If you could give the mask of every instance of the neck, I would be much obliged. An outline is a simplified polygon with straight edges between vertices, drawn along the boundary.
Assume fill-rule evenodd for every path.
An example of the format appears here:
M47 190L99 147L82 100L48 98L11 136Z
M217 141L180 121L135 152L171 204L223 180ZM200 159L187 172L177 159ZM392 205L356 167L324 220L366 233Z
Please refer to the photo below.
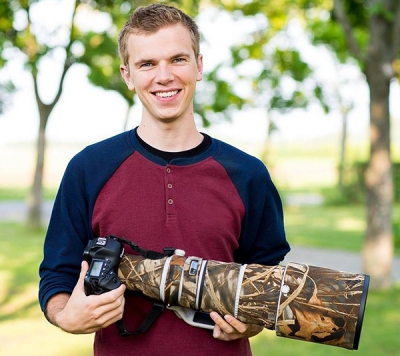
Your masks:
M203 135L200 134L193 121L189 123L164 123L144 122L143 119L137 130L139 137L149 145L161 151L173 152L177 152L189 150L199 145L203 139Z

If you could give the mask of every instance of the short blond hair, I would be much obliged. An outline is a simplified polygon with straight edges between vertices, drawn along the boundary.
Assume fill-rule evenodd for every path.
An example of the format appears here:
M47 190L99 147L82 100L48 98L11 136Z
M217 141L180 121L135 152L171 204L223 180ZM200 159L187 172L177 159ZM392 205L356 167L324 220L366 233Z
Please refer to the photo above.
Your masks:
M177 8L162 4L150 4L152 5L138 7L131 15L129 19L121 31L118 38L118 46L119 54L124 66L128 67L129 59L129 54L127 48L128 38L130 34L150 33L154 33L162 28L177 24L181 24L189 30L194 50L196 61L200 52L200 36L197 24L195 22L192 18Z

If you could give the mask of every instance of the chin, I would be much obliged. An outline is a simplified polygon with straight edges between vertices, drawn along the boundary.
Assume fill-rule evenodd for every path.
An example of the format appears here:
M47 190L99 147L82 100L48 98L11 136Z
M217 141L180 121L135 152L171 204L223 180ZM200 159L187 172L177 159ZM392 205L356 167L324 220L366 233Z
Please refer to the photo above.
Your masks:
M158 115L156 115L157 120L161 122L168 123L176 122L181 120L181 119L186 116L181 114L181 113L168 113L161 114L163 113L158 113Z

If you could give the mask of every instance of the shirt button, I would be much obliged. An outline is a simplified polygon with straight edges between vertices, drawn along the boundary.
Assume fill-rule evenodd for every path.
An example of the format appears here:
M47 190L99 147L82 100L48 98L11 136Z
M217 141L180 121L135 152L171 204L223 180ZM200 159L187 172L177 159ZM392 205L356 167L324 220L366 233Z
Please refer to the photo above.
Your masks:
M171 171L170 167L169 169L168 167L166 170L167 173L170 173Z
M173 199L168 199L168 204L171 205L173 204Z
M170 183L166 186L170 189L172 188L172 184Z

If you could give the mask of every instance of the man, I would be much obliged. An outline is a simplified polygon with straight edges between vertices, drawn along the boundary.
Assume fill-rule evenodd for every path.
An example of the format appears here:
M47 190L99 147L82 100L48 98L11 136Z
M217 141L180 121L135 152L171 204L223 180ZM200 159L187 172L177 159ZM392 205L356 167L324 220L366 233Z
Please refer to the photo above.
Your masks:
M123 317L128 330L136 330L151 308L152 302L141 296L125 293L125 285L101 295L85 296L83 282L88 266L85 262L81 263L83 251L89 240L97 236L118 235L133 241L143 248L160 251L167 246L183 249L189 255L215 260L274 265L280 262L289 250L284 231L281 201L265 167L259 160L198 131L194 122L193 97L197 81L202 79L203 58L199 51L199 35L197 27L191 18L176 8L158 4L136 9L119 35L119 48L122 60L121 73L129 89L135 90L143 105L142 119L138 128L88 147L73 158L66 169L56 200L44 246L44 258L40 268L41 280L39 294L41 306L50 322L70 333L95 333L94 354L98 356L129 355L251 355L248 338L260 332L260 326L243 324L231 316L221 316L214 312L210 314L215 323L213 332L188 325L169 310L165 311L148 331L138 336L121 337L114 323Z

